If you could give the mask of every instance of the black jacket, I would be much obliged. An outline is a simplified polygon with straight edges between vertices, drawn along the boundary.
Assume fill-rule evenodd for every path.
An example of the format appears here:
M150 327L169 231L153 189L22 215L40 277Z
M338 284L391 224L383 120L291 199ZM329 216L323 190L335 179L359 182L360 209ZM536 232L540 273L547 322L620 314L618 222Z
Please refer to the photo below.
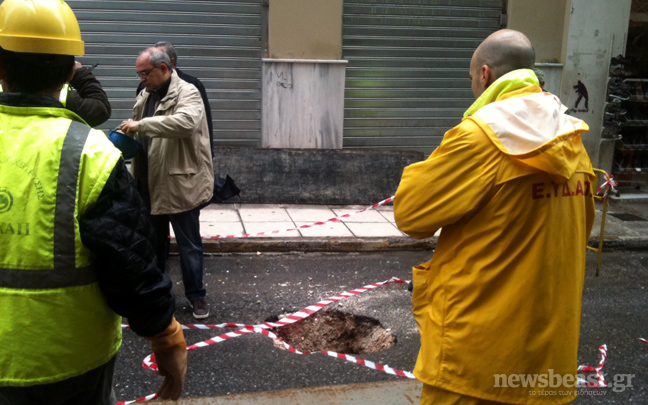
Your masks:
M107 96L100 83L92 73L92 67L81 67L75 71L74 75L70 82L72 89L68 93L66 103L66 108L74 112L87 122L90 126L95 127L102 124L110 118L111 114L111 107Z
M195 77L185 73L180 70L176 68L176 72L181 79L185 81L194 85L198 90L202 98L205 110L208 127L210 142L210 150L213 159L214 153L213 149L214 145L213 138L213 127L211 109L205 87L200 80ZM136 96L139 95L144 88L144 84L140 82L136 91Z
M153 336L164 330L170 323L175 310L175 298L170 280L157 266L155 252L154 236L148 213L135 186L132 176L128 172L121 158L110 176L97 202L84 213L79 222L82 242L96 255L95 267L98 274L99 285L110 308L120 315L127 318L132 329L141 336Z

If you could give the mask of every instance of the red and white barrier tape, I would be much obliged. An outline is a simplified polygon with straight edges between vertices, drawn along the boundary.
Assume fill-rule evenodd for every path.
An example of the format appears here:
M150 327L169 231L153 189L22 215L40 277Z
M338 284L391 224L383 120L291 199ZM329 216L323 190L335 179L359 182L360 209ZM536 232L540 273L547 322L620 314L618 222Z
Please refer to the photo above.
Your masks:
M304 352L299 351L283 341L270 331L261 329L258 333L271 338L279 340L288 351L298 354L305 355L309 355L314 353L318 353L344 360L383 372L405 378L416 379L416 377L410 372L392 368L388 366L377 364L373 362L357 358L354 356L344 354L330 351Z
M396 283L407 284L409 281L393 277L388 280L341 293L318 302L292 314L276 322L265 322L261 324L253 325L226 323L215 325L202 325L196 324L182 325L183 329L216 329L232 327L237 327L241 329L223 334L195 344L188 346L186 351L191 351L250 333L257 333L280 341L288 351L298 354L307 355L315 353L320 353L357 364L386 373L405 378L415 379L414 375L410 372L397 369L341 353L328 351L308 352L301 352L284 342L268 329L275 328L291 324L306 318L330 304L352 296L358 295L389 283ZM143 361L142 366L149 369L157 370L157 365L153 354L146 357ZM118 402L117 405L125 405L137 402L144 402L156 398L155 393L146 397L127 402ZM122 327L129 327L123 323Z
M251 329L256 328L270 329L287 325L294 323L309 316L330 304L355 295L358 295L389 283L394 283L407 284L409 281L393 277L388 280L381 282L368 285L352 290L344 292L320 301L292 314L287 316L276 322L267 322L260 324L253 325L234 323L225 323L213 325L193 324L182 325L183 329L199 329L206 330L210 329L237 328ZM127 324L122 324L122 327L128 328Z
M585 366L579 366L578 371L586 373L592 372L596 373L597 381L596 383L591 382L582 378L578 379L578 387L599 388L603 388L607 386L604 375L601 371L605 363L607 355L607 346L605 344L599 347L599 352L601 355L601 359L597 367Z
M226 333L194 344L187 347L187 351L191 351L251 333L257 333L277 340L290 352L303 355L318 353L347 361L386 373L405 378L416 379L413 373L394 368L344 354L330 351L302 352L294 348L282 340L268 329L285 326L306 318L330 304L352 296L358 295L389 283L398 283L407 284L409 281L393 277L388 280L341 293L318 302L275 322L265 322L260 324L252 325L233 323L224 323L215 325L193 324L181 325L184 330L206 330L228 328L241 328L235 331ZM603 345L598 348L602 359L597 367L579 366L578 370L584 372L595 372L597 376L597 383L593 383L581 378L577 381L580 387L607 387L602 371L607 354L607 346ZM144 359L142 363L143 368L157 370L154 353ZM117 405L126 405L138 402L144 402L157 398L156 393L146 397L127 402L118 402ZM121 327L128 328L127 324ZM645 339L639 339L648 343Z
M399 283L406 284L410 282L405 280L393 277L388 280L381 282L368 285L349 291L344 292L320 301L303 309L285 317L276 322L267 322L255 325L237 324L230 323L215 325L182 325L186 329L217 329L225 327L237 327L241 328L240 330L223 334L187 347L188 351L218 343L253 332L262 333L258 331L281 327L302 320L333 303L352 296L358 295L389 283Z
M601 191L602 190L604 190L604 193L602 197L603 199L607 198L609 190L611 189L612 191L616 193L617 192L616 187L617 185L618 187L618 181L614 180L612 175L606 172L604 172L605 174L606 180L597 190L596 194L598 195Z
M648 340L647 340L643 338L638 338L638 340L643 341L643 342L648 344Z
M145 397L136 400L128 401L119 401L115 404L118 405L127 405L135 403L146 402L157 398L159 396L156 394L152 394Z
M346 214L323 221L316 222L299 226L296 228L281 230L277 230L254 233L255 234L237 234L227 235L205 236L201 237L204 239L225 239L240 238L257 237L267 235L273 235L281 233L299 230L321 225L332 222L340 222L344 219L370 210L391 202L394 200L394 196L392 196L360 211Z

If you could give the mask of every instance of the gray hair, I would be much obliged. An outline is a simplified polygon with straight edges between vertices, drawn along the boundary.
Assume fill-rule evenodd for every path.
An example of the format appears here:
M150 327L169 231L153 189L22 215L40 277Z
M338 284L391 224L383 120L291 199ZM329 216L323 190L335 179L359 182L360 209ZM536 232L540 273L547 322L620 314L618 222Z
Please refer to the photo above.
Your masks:
M170 42L164 41L159 41L153 46L155 47L164 49L164 50L169 57L170 59L174 59L177 63L178 58L177 57L177 53L174 47Z
M167 66L170 69L172 69L171 61L168 55L164 52L156 48L149 48L141 53L150 53L150 61L154 68L159 68L163 64Z

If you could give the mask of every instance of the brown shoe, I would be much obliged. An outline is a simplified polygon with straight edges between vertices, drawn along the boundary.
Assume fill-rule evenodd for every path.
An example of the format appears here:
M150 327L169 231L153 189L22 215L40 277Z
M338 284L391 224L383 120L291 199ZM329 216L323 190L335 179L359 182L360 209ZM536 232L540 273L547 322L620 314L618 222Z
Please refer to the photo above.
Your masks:
M209 315L209 306L205 300L203 299L199 299L191 301L191 305L193 309L193 314L194 318L199 319L204 319L208 317Z

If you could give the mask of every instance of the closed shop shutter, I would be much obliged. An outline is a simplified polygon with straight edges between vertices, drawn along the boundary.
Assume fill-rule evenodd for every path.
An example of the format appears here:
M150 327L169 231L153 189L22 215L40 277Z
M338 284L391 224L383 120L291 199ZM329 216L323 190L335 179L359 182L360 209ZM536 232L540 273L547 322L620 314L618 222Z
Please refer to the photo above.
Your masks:
M261 75L262 44L261 40L262 0L142 1L119 0L81 1L69 0L68 4L72 7L80 24L83 38L86 44L86 55L78 60L85 65L98 64L94 72L107 92L113 111L111 119L100 127L105 130L115 128L122 120L130 118L135 100L135 90L140 82L136 77L135 61L140 51L162 40L173 43L178 53L178 68L200 79L206 87L212 110L215 145L259 147L260 143Z
M445 132L459 122L464 112L474 101L469 74L470 59L475 49L484 38L500 28L500 17L503 5L501 0L345 0L343 20L343 58L349 61L346 72L344 135L344 148L373 148L418 150L429 154L440 142Z

